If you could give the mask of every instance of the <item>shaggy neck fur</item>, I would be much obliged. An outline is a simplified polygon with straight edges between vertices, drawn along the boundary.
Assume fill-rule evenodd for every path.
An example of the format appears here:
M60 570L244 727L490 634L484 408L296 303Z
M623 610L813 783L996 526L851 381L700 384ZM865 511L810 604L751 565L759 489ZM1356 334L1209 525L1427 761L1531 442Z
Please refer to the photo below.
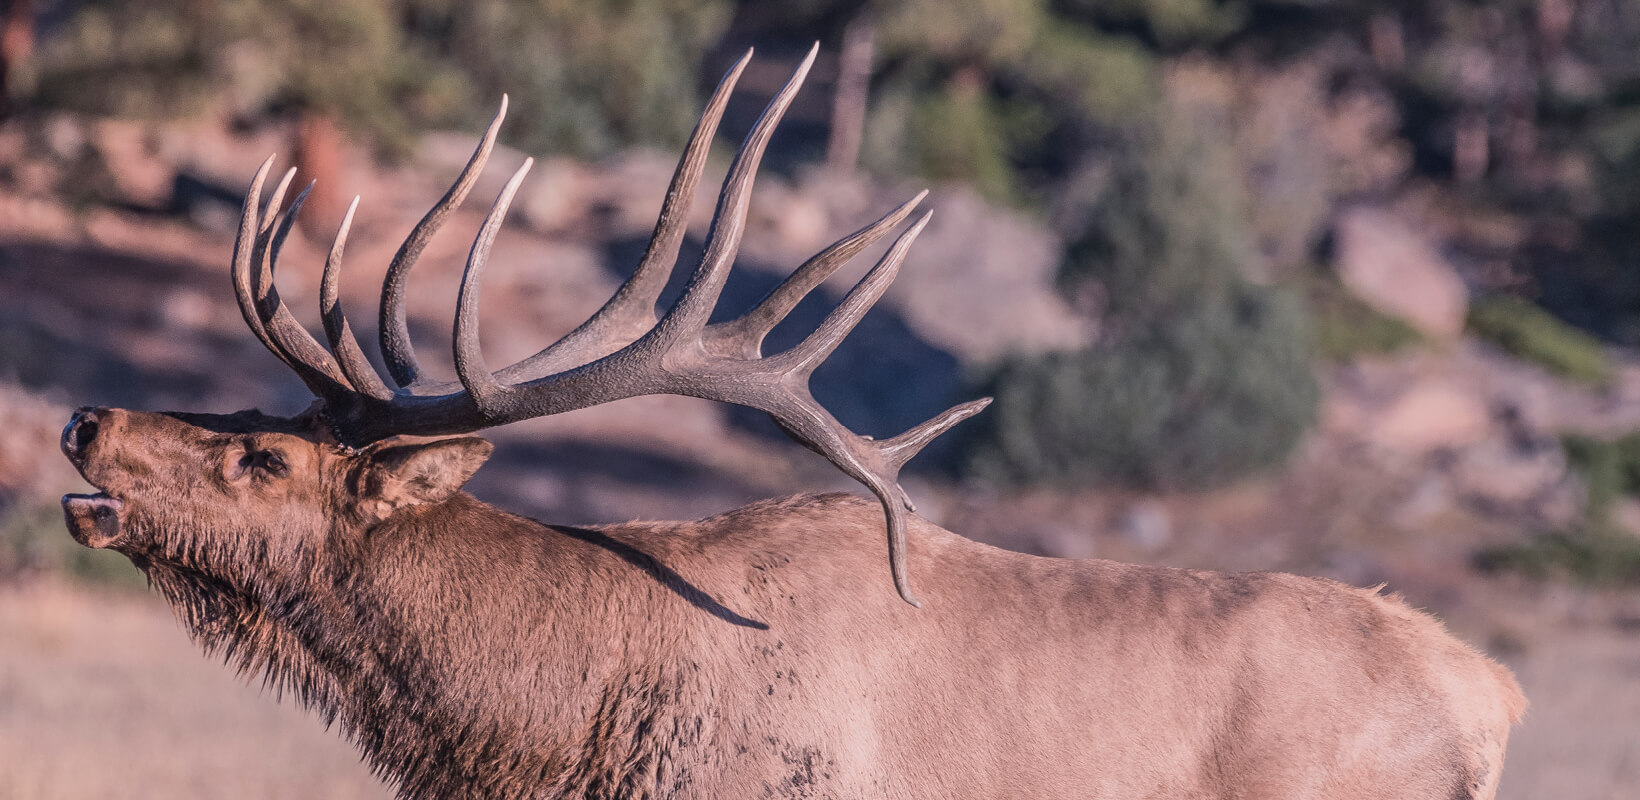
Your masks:
M494 509L463 494L441 504L407 509L359 535L334 534L321 552L298 555L299 570L267 570L267 554L242 559L143 559L149 578L208 651L219 652L244 673L258 674L281 695L286 689L360 746L376 773L393 783L401 797L635 797L666 794L688 782L669 762L707 733L700 719L683 723L669 716L703 685L700 666L672 656L683 646L676 626L645 625L621 608L649 602L627 582L608 580L617 569L608 551L580 538ZM238 574L207 573L200 563L259 565ZM598 622L628 620L618 629Z

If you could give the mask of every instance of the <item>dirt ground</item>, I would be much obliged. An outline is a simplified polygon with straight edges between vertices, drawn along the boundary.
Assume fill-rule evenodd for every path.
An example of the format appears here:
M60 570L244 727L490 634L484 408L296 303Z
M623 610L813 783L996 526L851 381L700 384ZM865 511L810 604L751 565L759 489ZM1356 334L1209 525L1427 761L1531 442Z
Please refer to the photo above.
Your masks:
M361 800L388 796L347 743L289 702L279 702L201 655L156 598L141 594L98 591L50 581L0 587L0 798L7 800L74 800L96 798L313 798L317 800Z
M1517 674L1533 704L1528 718L1511 742L1500 797L1515 800L1530 798L1586 798L1590 800L1617 800L1640 796L1640 736L1637 732L1640 703L1640 635L1619 640L1587 626L1573 626L1556 634L1533 654L1516 664Z

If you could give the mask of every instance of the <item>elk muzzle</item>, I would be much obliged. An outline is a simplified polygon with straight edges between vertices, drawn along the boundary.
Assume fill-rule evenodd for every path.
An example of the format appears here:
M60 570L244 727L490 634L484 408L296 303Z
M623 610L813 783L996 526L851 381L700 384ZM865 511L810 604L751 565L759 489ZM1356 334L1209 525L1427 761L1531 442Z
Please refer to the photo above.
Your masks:
M60 446L64 453L76 467L82 466L89 448L100 430L101 417L105 414L105 410L89 407L82 407L75 412L62 432Z
M65 494L62 499L65 521L72 536L82 545L93 548L105 548L117 541L121 536L119 515L123 505L122 501L102 493L92 495L78 494Z
M109 546L121 537L120 513L123 507L122 501L103 492L92 494L65 494L61 500L67 527L76 541L87 547L102 548ZM102 427L102 419L109 413L103 409L84 407L75 412L62 434L60 445L63 451L76 468L85 474L88 454Z

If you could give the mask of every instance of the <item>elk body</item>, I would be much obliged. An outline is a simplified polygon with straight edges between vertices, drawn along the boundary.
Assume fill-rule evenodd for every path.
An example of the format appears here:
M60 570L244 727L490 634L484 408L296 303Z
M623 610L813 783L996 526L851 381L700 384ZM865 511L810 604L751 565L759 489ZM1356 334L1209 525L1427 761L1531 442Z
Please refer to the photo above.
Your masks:
M700 797L1492 798L1500 775L1508 731L1525 704L1510 674L1392 596L1283 573L1234 575L1024 556L973 543L909 514L894 474L924 443L984 405L967 403L893 439L875 440L846 431L807 394L806 376L886 287L919 226L912 227L811 338L786 353L763 356L761 337L831 270L906 219L911 203L815 257L752 311L730 323L705 324L734 252L758 155L808 64L773 101L729 171L702 261L679 302L657 320L653 307L682 235L682 206L697 181L713 128L744 59L721 84L681 161L649 251L634 276L589 323L531 359L491 373L476 346L477 279L519 174L479 233L462 287L455 333L458 385L421 378L403 321L402 281L430 234L472 185L496 126L446 198L412 234L389 270L382 305L382 346L394 389L364 359L335 298L345 222L320 291L329 352L297 326L273 289L272 266L297 207L277 219L283 183L261 213L260 172L248 200L233 272L242 310L254 333L321 398L297 418L81 409L64 431L63 450L100 493L63 498L69 529L82 544L121 551L143 570L201 643L337 723L403 798ZM699 522L573 528L540 524L488 506L460 491L491 450L476 437L428 439L633 395L676 392L754 406L872 490L879 503L833 494L763 502Z

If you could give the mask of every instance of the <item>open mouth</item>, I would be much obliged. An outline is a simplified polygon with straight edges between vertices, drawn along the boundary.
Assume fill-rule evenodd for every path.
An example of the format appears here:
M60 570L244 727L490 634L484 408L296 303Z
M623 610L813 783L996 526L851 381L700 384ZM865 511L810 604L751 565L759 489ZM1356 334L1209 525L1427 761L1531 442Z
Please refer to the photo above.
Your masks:
M121 538L120 512L123 507L122 501L105 493L93 494L65 494L61 500L67 526L72 536L82 545L93 548L106 548Z

